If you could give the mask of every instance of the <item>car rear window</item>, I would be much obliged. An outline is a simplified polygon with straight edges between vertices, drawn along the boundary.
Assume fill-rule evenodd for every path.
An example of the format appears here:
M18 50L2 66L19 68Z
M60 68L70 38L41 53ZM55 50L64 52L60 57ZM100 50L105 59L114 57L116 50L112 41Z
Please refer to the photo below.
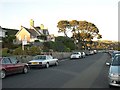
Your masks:
M46 56L35 56L34 59L37 60L45 60L46 58Z

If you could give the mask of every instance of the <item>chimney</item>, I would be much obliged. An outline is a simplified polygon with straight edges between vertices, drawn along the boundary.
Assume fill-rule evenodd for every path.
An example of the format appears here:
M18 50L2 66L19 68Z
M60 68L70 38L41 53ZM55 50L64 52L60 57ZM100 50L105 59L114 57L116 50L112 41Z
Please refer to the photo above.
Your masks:
M45 29L44 28L44 25L42 23L40 26L41 30Z
M20 30L24 28L23 27L21 24L20 29Z
M34 20L32 18L30 21L30 28L31 30L34 26Z

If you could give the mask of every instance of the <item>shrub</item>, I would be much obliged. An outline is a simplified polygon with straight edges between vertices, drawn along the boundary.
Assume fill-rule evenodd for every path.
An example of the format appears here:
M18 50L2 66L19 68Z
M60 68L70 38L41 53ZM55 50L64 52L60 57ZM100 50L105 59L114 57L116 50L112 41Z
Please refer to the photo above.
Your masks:
M16 48L13 52L14 55L22 55L23 53L22 49L23 48L20 47Z
M10 55L9 50L8 48L3 48L2 51L2 56L9 56Z

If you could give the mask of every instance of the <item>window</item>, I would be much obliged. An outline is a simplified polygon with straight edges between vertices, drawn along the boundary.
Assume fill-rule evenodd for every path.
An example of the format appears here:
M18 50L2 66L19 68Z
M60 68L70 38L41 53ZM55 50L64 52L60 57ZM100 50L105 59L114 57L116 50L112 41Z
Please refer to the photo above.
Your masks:
M27 40L27 36L25 34L24 36L24 40Z
M12 64L16 64L17 61L16 58L10 58L10 59L12 63Z
M47 59L53 59L53 57L49 55L48 57L47 55Z
M11 64L10 59L8 58L3 58L2 63L3 64Z
M46 58L46 56L35 56L34 59L36 60L40 60L38 59L42 60L45 60Z

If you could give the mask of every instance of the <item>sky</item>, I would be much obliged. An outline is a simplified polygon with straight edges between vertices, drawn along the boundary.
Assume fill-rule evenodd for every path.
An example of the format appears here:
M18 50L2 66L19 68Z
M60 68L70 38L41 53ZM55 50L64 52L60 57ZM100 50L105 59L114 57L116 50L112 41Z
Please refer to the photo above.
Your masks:
M118 4L119 0L0 0L0 12L1 10L0 19L0 26L5 27L3 28L19 29L20 31L20 27L21 25L25 27L30 28L30 24L29 23L30 19L33 19L34 21L35 26L40 26L40 24L44 24L45 27L49 29L50 34L55 34L55 36L63 35L60 33L58 33L57 23L61 20L76 20L81 21L85 20L89 22L94 23L98 28L100 32L101 35L102 33L102 40L113 40L118 41Z

